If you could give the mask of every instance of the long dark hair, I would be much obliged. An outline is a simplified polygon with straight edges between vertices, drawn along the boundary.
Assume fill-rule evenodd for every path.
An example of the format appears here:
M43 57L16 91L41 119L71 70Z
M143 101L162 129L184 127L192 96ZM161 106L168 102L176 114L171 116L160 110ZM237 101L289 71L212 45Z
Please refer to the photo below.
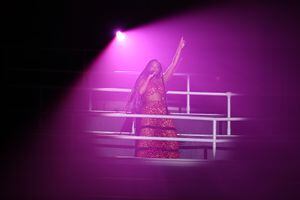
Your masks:
M140 74L135 82L134 86L129 97L129 99L126 105L127 110L125 111L127 112L138 113L141 103L141 96L138 92L142 82L147 79L147 78L151 73L151 69L150 71L153 62L159 62L155 59L151 59L147 64L144 69ZM156 78L157 77L161 76L162 70L161 65L159 73L156 74Z
M151 73L151 69L150 71L153 62L159 62L155 59L151 59L147 64L144 69L140 74L136 80L134 86L131 91L130 95L125 108L126 108L126 112L136 113L140 113L140 109L142 104L142 95L139 94L139 89L141 85L142 82L147 79L147 78ZM130 131L132 127L131 127L133 122L135 121L135 129L136 131L139 130L140 124L140 119L136 118L126 118L123 125L121 129L121 133L123 131ZM157 72L157 77L161 76L162 72L162 69L160 65L160 70L158 74Z

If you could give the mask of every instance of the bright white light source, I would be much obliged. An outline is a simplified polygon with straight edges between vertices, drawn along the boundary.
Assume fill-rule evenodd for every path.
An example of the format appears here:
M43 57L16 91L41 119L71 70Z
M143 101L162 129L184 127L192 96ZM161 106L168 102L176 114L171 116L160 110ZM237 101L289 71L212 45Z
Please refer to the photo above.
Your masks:
M122 41L125 40L125 34L120 31L118 31L117 30L116 35L118 41Z

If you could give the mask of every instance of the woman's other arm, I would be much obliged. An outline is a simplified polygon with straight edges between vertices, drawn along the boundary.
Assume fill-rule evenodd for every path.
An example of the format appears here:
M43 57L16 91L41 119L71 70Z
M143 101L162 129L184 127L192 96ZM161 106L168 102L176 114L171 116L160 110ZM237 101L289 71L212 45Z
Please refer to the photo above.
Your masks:
M141 95L145 92L149 83L149 82L154 75L155 74L151 74L145 79L147 80L142 80L138 83L137 90L138 94ZM125 108L125 112L130 112L130 107L132 100L133 97L134 99L134 93L132 92L129 98L129 101L126 103Z
M145 94L145 92L150 81L153 77L155 74L153 74L155 73L151 74L145 79L147 80L141 81L141 82L139 86L138 87L138 91L141 96L144 92Z

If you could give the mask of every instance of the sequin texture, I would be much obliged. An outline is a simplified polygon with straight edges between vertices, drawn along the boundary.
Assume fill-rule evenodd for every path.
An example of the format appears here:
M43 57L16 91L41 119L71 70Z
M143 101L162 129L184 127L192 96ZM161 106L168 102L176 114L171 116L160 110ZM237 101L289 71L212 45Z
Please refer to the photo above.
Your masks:
M141 114L160 114L164 115L168 114L168 110L166 102L166 94L164 84L162 79L152 79L149 83L144 94L142 95L141 100L142 101L140 111ZM147 140L136 140L136 151L135 153L137 157L162 158L179 158L179 142L175 141L169 141ZM177 131L175 127L172 119L150 118L141 118L138 123L137 134L141 136L146 136L169 137L177 137Z

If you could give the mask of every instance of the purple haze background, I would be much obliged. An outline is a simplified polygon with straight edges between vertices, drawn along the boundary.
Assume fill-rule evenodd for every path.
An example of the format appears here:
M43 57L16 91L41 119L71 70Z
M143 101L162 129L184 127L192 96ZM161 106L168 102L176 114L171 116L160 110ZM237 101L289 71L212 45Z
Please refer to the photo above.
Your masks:
M296 51L292 50L298 46L297 35L300 31L292 32L293 26L288 11L277 7L271 7L267 4L226 4L219 6L210 7L205 10L192 10L130 30L125 30L126 38L122 43L114 39L87 68L87 72L82 75L82 80L76 84L80 87L102 87L118 87L131 88L136 77L127 78L116 76L107 76L98 74L118 70L142 71L148 61L154 58L160 60L165 70L171 61L181 35L185 37L187 43L182 55L182 59L175 72L194 73L199 74L198 80L192 79L191 86L192 91L217 91L224 92L228 91L243 94L243 96L233 98L232 115L248 117L255 120L264 120L254 125L259 130L243 129L241 133L249 130L249 134L279 134L294 126L289 116L297 111L292 105L284 102L289 101L293 102L300 97L295 93L297 85L292 82L297 79L293 71L297 69ZM179 85L175 79L168 84L169 89L178 89ZM70 99L76 107L79 99L72 95ZM222 106L218 102L215 107ZM289 37L285 36L288 31ZM66 104L70 104L68 99ZM203 110L207 109L203 105Z

